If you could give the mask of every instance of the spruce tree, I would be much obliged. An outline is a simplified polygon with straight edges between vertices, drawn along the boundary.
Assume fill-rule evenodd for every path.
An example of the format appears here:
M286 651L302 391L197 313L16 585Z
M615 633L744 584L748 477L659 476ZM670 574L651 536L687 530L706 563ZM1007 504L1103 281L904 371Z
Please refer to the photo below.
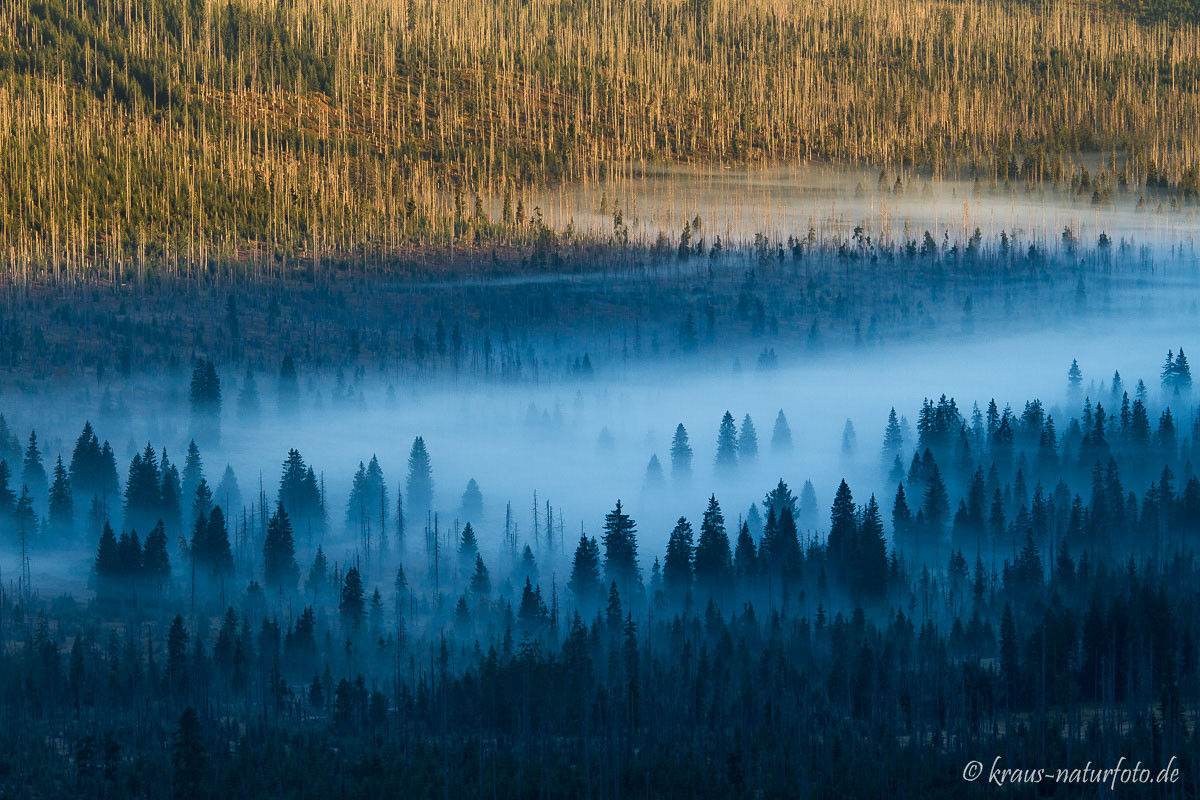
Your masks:
M815 490L811 480L806 480L801 491L799 501L799 510L796 521L798 525L804 520L804 524L810 527L816 525L818 514L818 504Z
M662 488L665 484L665 479L663 469L659 460L656 454L653 453L647 465L643 482L643 486L646 491L654 491Z
M36 431L31 431L24 457L22 479L23 484L27 486L31 494L37 498L46 498L48 484L47 475L43 464Z
M187 650L189 635L184 624L182 616L177 614L170 627L167 638L167 659L165 675L168 689L174 692L180 692L187 688L188 680L188 667Z
M14 526L18 529L24 544L29 544L37 529L37 515L35 510L33 497L28 486L23 485L14 507Z
M693 576L693 563L694 553L692 524L684 517L680 517L670 534L667 544L665 558L662 566L664 587L667 597L673 602L681 604L691 587Z
M160 472L161 479L159 493L160 497L157 518L162 520L166 526L169 533L181 531L183 498L181 492L178 471L174 464L167 461L164 449L163 459L164 465Z
M303 499L302 507L304 511L300 517L300 521L319 530L323 530L325 511L323 492L318 483L314 469L310 464L306 471L301 488L301 492Z
M311 526L319 530L324 526L324 511L321 494L313 468L305 464L300 452L293 448L289 452L283 466L278 495L278 500L285 508L289 517L302 527Z
M790 509L794 517L798 512L799 506L797 500L784 480L780 478L775 488L766 494L762 503L765 510L774 511L777 519L785 506Z
M202 728L195 710L190 705L181 713L172 742L172 796L177 800L199 800L208 796L208 759L203 743ZM177 616L176 621L182 626L182 619Z
M89 503L94 495L101 494L104 488L102 455L99 442L89 420L85 424L72 452L69 469L70 483L74 493L76 504L82 507Z
M318 598L327 578L328 564L321 545L318 545L314 558L306 579L305 590L313 595L314 601Z
M779 571L775 561L774 553L778 550L779 526L779 519L774 509L768 506L766 520L758 549L758 565L765 570L772 570Z
M213 499L212 494L205 479L201 478L198 484L196 484L191 495L191 510L190 517L193 521L202 517L206 519L213 509Z
M758 562L756 546L747 522L743 522L738 535L734 552L734 574L740 588L745 589L750 586L758 571Z
M786 581L793 580L799 576L803 558L797 529L791 507L784 505L778 519L769 551L771 567L779 577Z
M189 550L188 551L197 572L209 570L213 565L213 550L208 541L208 518L202 515L196 517L192 526L192 533Z
M1169 350L1162 368L1160 372L1160 377L1164 393L1169 394L1175 388L1176 374L1176 370L1175 359L1173 350Z
M252 426L258 423L261 413L261 403L253 369L247 368L238 396L238 414L243 425Z
M737 451L744 462L752 461L756 459L758 451L758 441L755 427L749 414L745 414L737 442Z
M623 619L622 605L619 591L616 581L611 581L609 589L608 601L606 607L605 618L609 628L610 636L614 634L620 629Z
M697 585L714 594L719 594L726 589L732 568L732 554L722 512L716 498L712 495L702 519L699 540L695 549L694 562L695 577Z
M268 523L264 544L264 576L267 585L285 592L292 592L296 587L298 576L298 567L295 560L295 551L292 527L288 514L282 503L278 504Z
M357 630L360 626L365 614L365 595L359 569L355 566L346 571L343 583L339 605L339 610L343 622L349 630Z
M377 640L382 632L383 610L383 605L382 596L377 586L373 591L370 602L368 614L369 625L373 635Z
M523 590L518 612L518 620L523 631L528 635L537 633L548 620L548 612L541 594L540 586L535 589L527 577Z
M482 518L483 512L483 497L477 482L474 478L470 478L461 500L461 506L463 517L469 521L472 520L478 522Z
M214 363L206 358L197 359L192 375L189 390L193 429L197 435L206 440L214 441L219 438L220 431L221 390L220 383Z
M295 363L291 355L286 355L281 363L278 381L278 408L280 413L286 415L294 414L299 406L299 385L296 367Z
M346 519L347 528L364 538L364 544L369 550L387 551L387 493L382 470L377 458L374 454L366 466L360 460L358 470L354 477L351 493L347 504Z
M827 544L830 560L840 568L844 568L852 556L856 534L855 508L851 491L844 478L838 487L831 510L831 525Z
M1174 380L1175 388L1181 392L1185 393L1191 390L1192 380L1190 372L1190 366L1182 347L1181 347L1175 361L1175 369Z
M157 455L149 442L142 454L136 454L131 461L125 492L125 525L134 528L150 529L161 516L161 493L159 483L159 472Z
M222 478L213 496L213 501L223 507L236 518L238 511L242 506L242 499L237 479L231 465L227 464L223 473Z
M213 661L227 680L232 677L237 631L237 615L233 608L229 607L226 613L213 648Z
M159 521L147 536L143 545L142 562L143 571L153 586L159 589L165 588L170 577L170 567L167 536L163 523Z
M671 451L672 479L676 481L685 481L691 476L693 451L689 444L687 431L680 422L675 431L672 442Z
M746 515L745 523L753 540L757 542L761 538L763 530L763 520L757 503L751 503Z
M10 486L11 475L7 462L0 460L0 521L8 519L14 513L17 496Z
M603 588L600 573L600 553L598 544L595 539L582 534L573 556L571 573L568 582L568 588L580 606L589 607L599 603L602 599Z
M772 434L771 445L772 452L778 454L785 454L791 452L793 445L792 436L789 425L782 409L780 409L775 420Z
M943 535L948 521L950 508L946 488L936 463L934 463L928 477L922 510L924 514L925 522L934 536L939 538Z
M1076 407L1082 396L1082 371L1079 366L1077 360L1073 359L1070 369L1068 371L1068 388L1067 393L1068 401L1071 405Z
M108 589L111 581L119 575L121 566L117 539L111 526L105 523L98 545L97 552L94 564L94 575L98 582L97 589Z
M366 521L371 516L368 512L365 482L366 484L366 469L363 462L359 461L357 470L353 478L351 490L347 504L346 517L346 525L348 530L356 532L365 527Z
M906 541L911 532L912 518L911 511L908 505L903 482L899 482L894 501L892 512L893 535L895 541Z
M74 524L74 511L73 496L67 471L60 455L57 459L53 474L53 480L49 493L49 502L48 521L51 529L59 536L67 536L73 532Z
M119 501L120 495L120 484L115 453L107 440L102 444L100 461L101 465L101 490L97 493L105 507L108 508Z
M409 515L422 520L426 513L432 510L434 487L430 457L423 437L417 436L413 441L408 460L408 473L405 492L407 499Z
M715 462L718 471L727 474L736 468L738 456L738 447L736 427L731 413L727 409L720 424L717 439L717 446Z
M886 589L888 572L887 546L880 511L873 493L862 513L862 522L858 535L857 558L857 569L861 580L860 588L864 594L876 597L882 596Z
M180 477L180 487L181 497L187 498L189 503L194 498L197 487L204 478L203 463L198 445L193 438L189 443L186 453L184 467Z
M234 563L225 518L220 506L214 506L208 518L205 539L209 552L210 565L215 574L219 576L227 576L233 573ZM294 578L289 584L285 584L285 588L295 588Z
M489 596L491 591L491 586L489 574L481 555L476 554L475 566L475 570L470 582L470 591L479 598L485 598Z
M142 545L135 530L131 532L123 532L118 539L117 549L119 565L119 574L124 581L128 582L136 580L142 574Z
M901 454L903 447L903 434L895 408L893 406L889 413L887 425L885 429L882 452L883 463L886 469Z
M637 560L636 524L632 518L623 512L622 505L618 499L614 510L606 514L602 539L605 548L604 563L606 578L625 588L625 595L629 597L633 586L641 584Z
M473 527L469 521L461 531L458 544L458 555L460 562L465 568L473 565L478 555L478 542Z

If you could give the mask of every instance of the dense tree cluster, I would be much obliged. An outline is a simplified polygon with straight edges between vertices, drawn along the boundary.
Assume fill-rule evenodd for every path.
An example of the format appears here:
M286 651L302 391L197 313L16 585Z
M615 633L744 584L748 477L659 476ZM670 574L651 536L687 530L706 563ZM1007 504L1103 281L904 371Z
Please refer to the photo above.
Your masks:
M410 449L402 503L389 500L380 460L374 456L349 475L345 531L356 557L328 560L320 536L332 536L319 472L293 449L286 454L276 497L230 506L238 484L229 467L213 493L198 444L189 445L182 471L151 444L132 455L119 504L105 505L116 462L89 423L76 443L70 467L56 458L43 523L28 492L6 488L12 521L26 518L31 551L84 537L96 546L89 602L35 593L24 579L3 589L0 708L5 721L3 775L46 794L81 791L153 797L328 789L352 797L401 783L416 794L621 791L706 796L789 793L804 780L856 795L900 784L932 793L961 791L961 765L987 751L1070 764L1079 752L1134 752L1147 759L1179 757L1181 798L1195 790L1200 666L1195 554L1200 528L1200 423L1186 384L1177 380L1156 393L1115 375L1082 391L1077 406L974 404L968 412L951 396L923 401L913 429L894 408L880 421L877 492L887 486L889 503L843 479L825 507L808 481L797 494L783 478L735 517L716 495L674 522L661 553L645 547L633 509L616 500L595 536L584 532L562 553L551 508L534 501L534 527L521 541L509 506L504 540L487 514L449 525L439 514L431 451L419 436ZM753 420L724 413L715 444L737 454L712 475L741 475L757 442ZM672 441L673 481L694 481L688 433L680 424ZM425 539L378 541L417 508ZM99 524L65 513L91 492ZM484 492L472 480L460 506L477 514ZM781 411L773 435L783 452L793 436ZM671 481L664 482L640 503L671 503ZM1067 395L1084 382L1077 362L1065 374Z
M604 303L588 302L592 286L571 281L474 286L454 264L434 264L402 280L284 282L282 295L272 284L194 285L164 277L136 288L90 292L86 304L42 286L4 290L11 310L0 322L0 363L38 383L66 368L97 378L102 413L87 412L100 427L123 417L124 380L140 376L170 383L191 399L194 376L200 404L193 406L191 434L207 448L229 424L259 425L263 415L364 402L368 371L379 368L394 389L408 380L538 381L547 378L575 383L589 379L575 367L586 353L589 374L601 376L664 356L699 362L728 357L765 374L808 356L842 348L869 349L919 333L968 333L991 319L1035 322L1053 317L1048 308L1082 315L1094 295L1136 311L1124 295L1110 291L1122 277L1137 273L1128 240L1074 249L1007 231L975 241L950 230L930 232L931 252L921 253L918 235L845 237L835 229L818 233L728 244L693 269L647 270L663 258L651 248L563 248L555 267L564 272L606 272ZM234 298L238 323L180 324L180 307L217 318ZM497 254L503 272L524 272L531 268L519 255ZM20 474L27 433L18 450L0 455ZM1056 268L1071 269L1078 282L1048 280ZM695 341L679 336L680 320L692 319ZM554 410L534 425L552 429ZM397 319L398 305L413 312Z

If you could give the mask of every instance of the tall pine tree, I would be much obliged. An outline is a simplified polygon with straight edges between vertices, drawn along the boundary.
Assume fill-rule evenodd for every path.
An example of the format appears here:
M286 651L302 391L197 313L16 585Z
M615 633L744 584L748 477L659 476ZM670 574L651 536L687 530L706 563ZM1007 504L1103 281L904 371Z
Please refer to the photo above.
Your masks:
M602 539L605 551L604 560L606 579L617 584L626 598L630 598L633 586L640 586L641 581L638 564L636 533L636 523L630 516L624 513L621 502L618 500L614 509L606 515Z
M292 527L288 514L283 504L279 503L268 523L264 546L264 575L266 583L269 587L286 593L295 590L298 578L298 567L295 560L295 551Z

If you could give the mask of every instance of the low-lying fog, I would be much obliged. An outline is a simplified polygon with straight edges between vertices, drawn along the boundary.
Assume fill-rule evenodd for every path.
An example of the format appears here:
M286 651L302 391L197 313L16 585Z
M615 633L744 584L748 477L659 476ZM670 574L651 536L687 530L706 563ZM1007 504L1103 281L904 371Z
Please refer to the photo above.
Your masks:
M333 376L301 374L301 413L285 420L276 415L275 375L259 373L263 420L250 428L241 423L235 406L243 368L222 367L224 408L220 445L202 444L207 479L215 488L227 463L235 470L245 504L255 503L260 484L273 505L288 448L297 448L325 482L329 523L323 544L331 559L353 558L358 538L344 527L346 501L357 464L378 455L393 503L403 486L413 437L423 436L431 456L440 525L453 527L468 479L476 479L485 500L480 549L494 555L500 548L508 502L522 542L530 542L535 490L541 516L551 503L568 558L581 529L599 536L604 515L619 498L639 524L642 567L648 569L680 514L698 523L708 494L716 493L730 527L782 477L798 495L806 479L814 484L820 533L837 483L846 476L860 504L875 490L885 511L892 505L880 463L881 437L890 407L914 424L923 397L953 396L964 414L992 398L1019 411L1027 399L1041 398L1064 430L1069 413L1063 411L1068 366L1078 358L1086 387L1108 381L1118 369L1130 390L1141 377L1156 396L1159 368L1168 349L1200 347L1196 317L1195 207L1133 210L1136 191L1098 207L1060 193L1028 194L1023 187L978 195L970 182L914 180L897 192L879 182L877 172L810 169L799 171L672 171L545 197L545 212L550 223L609 231L616 202L647 240L659 229L677 237L678 221L700 214L707 234L744 240L760 230L782 237L805 233L811 223L846 235L857 221L899 237L903 231L982 229L988 240L1002 228L1052 240L1068 224L1084 242L1105 231L1117 242L1126 237L1136 249L1113 251L1122 261L1149 246L1163 254L1156 266L1089 294L1088 310L1029 309L1020 326L979 324L971 333L890 342L868 349L835 346L816 356L795 344L778 343L779 368L758 372L755 355L770 339L739 349L734 345L707 346L700 359L598 363L594 379L506 385L423 381L391 387L385 377L355 381L355 400L332 401ZM23 444L36 427L48 473L59 455L67 461L85 418L114 446L123 482L133 453L149 441L181 467L189 437L185 375L139 382L139 391L123 402L120 382L106 383L126 417L98 414L102 389L78 381L30 396L9 385L0 396L0 409ZM34 586L83 592L94 552L91 543L68 554L47 552L34 543L31 554ZM739 426L749 413L757 430L759 456L728 477L713 473L718 425L727 409ZM682 422L694 452L694 475L685 486L671 482L671 438ZM772 430L779 410L786 415L795 449L785 455L771 451ZM11 578L19 564L9 536L0 554L1 580ZM647 464L656 455L666 478L665 489L646 488ZM408 519L408 551L423 558L421 520ZM298 532L298 561L306 566L316 545ZM847 419L856 431L856 448L844 453L843 436ZM10 464L17 490L21 466ZM87 509L75 509L80 526Z
M581 528L599 536L604 514L620 498L639 525L643 567L660 555L675 518L684 514L697 523L709 493L716 493L730 526L782 476L798 494L805 480L814 482L822 530L837 481L846 476L860 503L874 490L887 510L891 499L880 466L880 446L889 408L894 407L914 425L923 397L955 396L965 416L975 401L984 409L990 397L1019 411L1027 399L1040 398L1063 423L1067 368L1076 357L1084 372L1084 387L1108 381L1117 368L1131 391L1141 377L1156 397L1158 369L1167 350L1198 341L1194 317L1123 316L1100 326L1090 319L1074 320L1042 333L979 331L969 336L892 344L876 350L833 350L820 357L783 355L779 369L761 372L721 356L699 371L662 363L631 369L617 379L601 373L592 381L541 386L415 385L389 399L385 386L367 383L360 399L334 404L325 390L321 407L307 394L300 417L281 423L274 412L274 381L260 378L264 412L261 425L247 429L236 420L236 380L226 374L221 445L202 450L208 479L215 487L227 462L234 467L246 503L253 502L261 478L269 502L273 502L284 456L294 446L322 477L328 490L329 528L323 544L331 558L352 558L357 536L344 530L346 500L357 464L378 455L393 501L406 476L408 451L415 436L424 436L433 462L435 501L442 526L454 524L468 479L476 478L484 496L485 523L477 526L483 552L495 554L501 547L506 503L510 501L522 542L530 542L534 490L543 516L547 500L562 523L568 558ZM186 414L145 413L133 408L127 425L100 424L98 434L114 443L123 480L134 445L165 447L180 466L188 439ZM728 479L714 473L717 430L724 411L730 410L739 426L749 413L758 432L759 456ZM48 467L60 452L67 461L84 416L56 415L69 429L48 431L36 408L9 394L6 415L21 439L38 426ZM93 554L84 548L65 559L33 548L33 585L82 590ZM685 487L671 484L670 440L678 423L686 427L694 453L694 476ZM772 428L781 408L790 426L794 449L786 455L771 452ZM651 491L644 486L647 463L656 454L668 479L666 489ZM423 555L420 521L408 520L409 554ZM851 454L842 452L846 419L855 426L857 445ZM298 559L305 565L314 546L298 531ZM2 561L7 577L15 573L17 556L9 552ZM1182 433L1191 420L1179 420Z
M961 177L933 178L904 172L897 187L897 172L862 168L824 166L715 168L642 166L616 178L595 184L563 186L527 199L527 209L540 208L547 224L560 231L571 225L576 231L606 237L613 232L613 216L619 209L631 241L653 243L660 234L677 241L684 222L700 216L709 243L719 234L725 242L752 240L758 232L775 239L806 235L810 227L820 236L848 238L857 224L884 241L919 239L926 230L964 240L978 227L986 239L993 239L1003 230L1029 241L1055 241L1068 226L1083 243L1094 243L1102 232L1115 241L1137 242L1165 253L1181 246L1192 253L1200 226L1200 209L1194 204L1178 205L1167 198L1132 187L1122 191L1114 185L1105 202L1093 203L1093 190L1045 184L1029 188L1019 179L1007 183ZM1111 163L1095 158L1077 164L1094 177L1107 168L1112 184Z

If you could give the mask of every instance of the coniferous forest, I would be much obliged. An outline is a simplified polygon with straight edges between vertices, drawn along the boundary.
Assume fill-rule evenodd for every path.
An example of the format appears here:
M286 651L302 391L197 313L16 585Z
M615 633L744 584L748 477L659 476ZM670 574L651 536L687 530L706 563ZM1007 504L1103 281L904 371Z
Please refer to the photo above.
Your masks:
M278 2L274 0L0 0L0 798L858 798L1200 796L1200 394L1189 361L1199 351L1200 11L1193 0L1011 2L676 0Z

